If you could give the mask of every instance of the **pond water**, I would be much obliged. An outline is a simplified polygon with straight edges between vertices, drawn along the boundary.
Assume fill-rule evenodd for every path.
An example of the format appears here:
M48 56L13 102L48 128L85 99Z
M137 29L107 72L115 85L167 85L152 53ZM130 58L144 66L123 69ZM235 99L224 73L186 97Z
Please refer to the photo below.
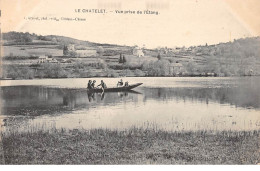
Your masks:
M124 81L129 81L129 84L134 83L142 82L142 85L129 92L101 93L88 94L85 88L88 80L80 78L76 79L53 79L31 80L9 80L1 81L1 111L2 129L25 131L31 131L41 129L63 128L70 129L90 129L94 128L127 129L133 127L137 127L161 129L171 131L194 130L259 130L260 126L260 92L259 94L260 81L260 77L226 78L169 78L165 77L161 78L139 78L123 78ZM115 85L119 79L118 78L96 78L97 82L103 79L109 87Z

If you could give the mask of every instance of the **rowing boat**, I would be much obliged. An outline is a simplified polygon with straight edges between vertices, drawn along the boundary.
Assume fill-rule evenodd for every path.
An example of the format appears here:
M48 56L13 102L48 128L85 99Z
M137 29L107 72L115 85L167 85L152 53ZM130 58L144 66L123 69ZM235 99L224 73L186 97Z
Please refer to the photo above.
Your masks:
M128 91L139 86L143 84L144 83L139 83L135 84L132 84L127 86L119 87L106 88L105 87L104 92L115 92ZM100 88L95 88L93 89L87 89L89 93L90 92L102 92L104 91Z

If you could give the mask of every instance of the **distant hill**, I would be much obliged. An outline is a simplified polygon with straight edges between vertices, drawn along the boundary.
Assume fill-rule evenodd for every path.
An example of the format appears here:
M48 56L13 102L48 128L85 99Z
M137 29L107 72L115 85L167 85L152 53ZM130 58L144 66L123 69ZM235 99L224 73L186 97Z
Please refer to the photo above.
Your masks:
M172 63L180 63L184 66L186 74L187 72L190 75L202 75L206 73L214 73L217 75L225 76L246 75L260 75L260 37L250 37L246 38L237 39L231 42L222 43L211 45L206 44L202 46L179 47L171 48L163 47L165 48L149 49L144 50L145 55L155 57L159 55L161 59L170 61Z
M105 46L115 47L120 47L119 45L109 44L94 43L94 42L85 41L72 38L63 36L51 35L44 36L26 32L27 33L19 32L9 32L1 34L4 41L4 45L6 46L11 45L41 45L39 44L48 45L65 45L72 44L86 46L90 47Z
M132 53L132 47L128 46L122 46L113 44L97 43L75 39L73 38L63 36L51 35L44 36L26 32L27 33L19 32L10 32L6 33L3 33L2 36L4 48L4 56L34 56L45 55L47 54L53 56L62 56L63 54L62 50L65 45L73 44L76 50L89 50L93 49L98 51L101 49L104 56L112 56L122 54L127 54Z

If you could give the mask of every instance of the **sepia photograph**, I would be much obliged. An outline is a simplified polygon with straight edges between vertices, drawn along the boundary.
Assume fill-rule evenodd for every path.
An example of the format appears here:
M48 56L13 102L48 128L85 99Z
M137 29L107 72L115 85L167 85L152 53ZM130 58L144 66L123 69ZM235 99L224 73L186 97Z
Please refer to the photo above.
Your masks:
M260 165L260 0L78 0L0 0L0 165Z

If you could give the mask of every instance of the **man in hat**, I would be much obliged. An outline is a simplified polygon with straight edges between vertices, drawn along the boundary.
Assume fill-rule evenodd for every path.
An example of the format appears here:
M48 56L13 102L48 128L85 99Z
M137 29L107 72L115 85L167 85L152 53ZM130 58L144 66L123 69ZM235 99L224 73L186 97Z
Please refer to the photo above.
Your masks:
M92 81L90 80L89 79L87 89L92 89Z

